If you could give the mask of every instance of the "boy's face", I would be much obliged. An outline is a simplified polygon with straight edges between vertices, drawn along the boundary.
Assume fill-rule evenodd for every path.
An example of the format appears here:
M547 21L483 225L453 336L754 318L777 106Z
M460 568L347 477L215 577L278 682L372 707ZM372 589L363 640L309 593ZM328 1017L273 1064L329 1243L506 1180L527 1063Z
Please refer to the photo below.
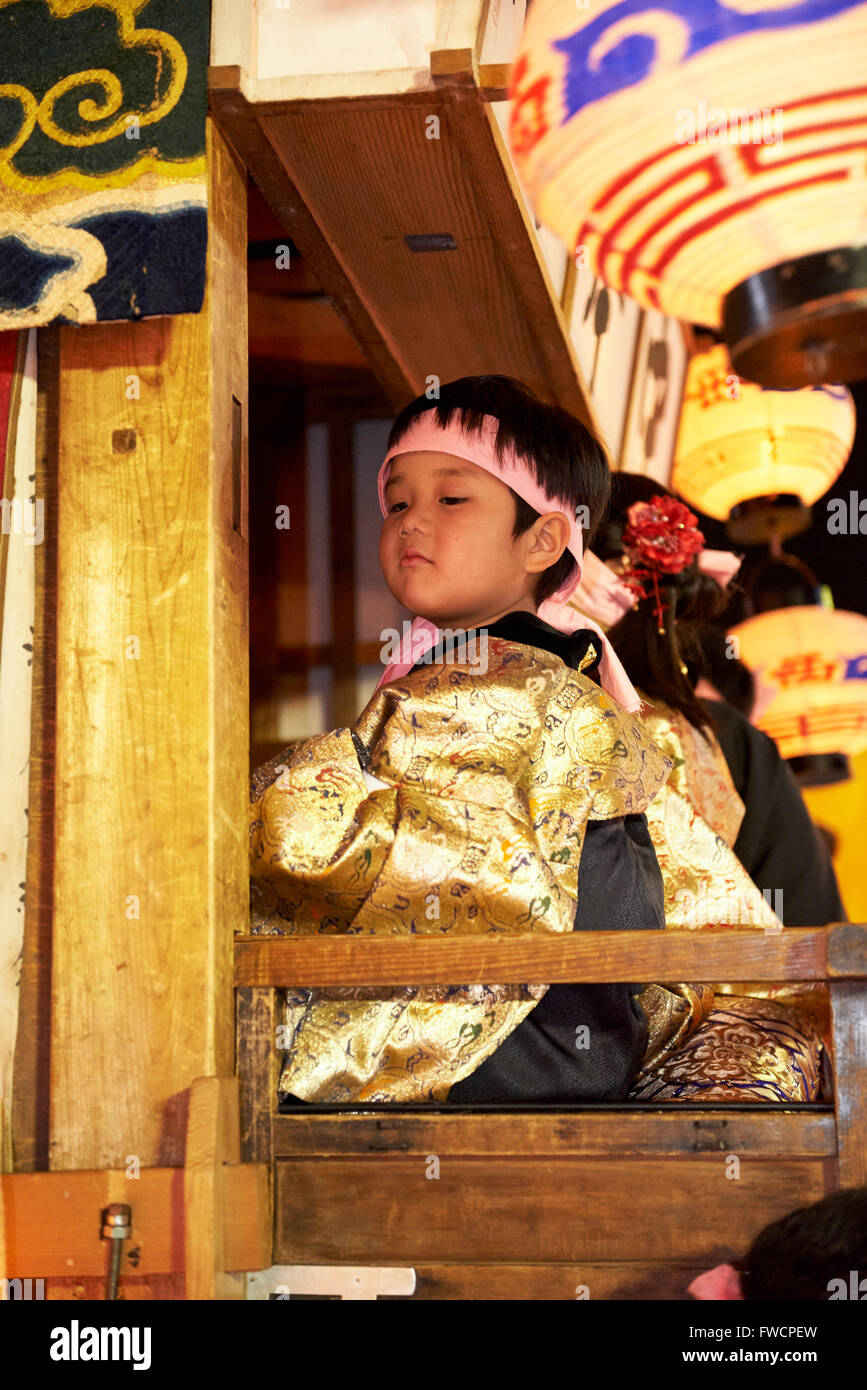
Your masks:
M404 607L442 627L461 628L480 626L516 609L537 610L532 595L539 571L558 558L562 545L545 555L545 542L534 550L535 526L519 537L512 537L516 514L514 499L507 485L477 465L446 453L419 450L394 457L386 489L388 513L381 532L379 554L381 567L391 593Z

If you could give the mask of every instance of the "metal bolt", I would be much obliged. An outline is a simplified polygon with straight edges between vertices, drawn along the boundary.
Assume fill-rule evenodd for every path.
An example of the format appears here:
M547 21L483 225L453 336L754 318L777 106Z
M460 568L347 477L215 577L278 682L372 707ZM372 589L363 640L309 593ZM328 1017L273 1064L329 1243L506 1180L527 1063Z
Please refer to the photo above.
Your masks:
M123 1241L131 1236L131 1209L129 1205L115 1202L103 1210L101 1238L111 1240L109 1271L106 1296L106 1300L116 1300Z

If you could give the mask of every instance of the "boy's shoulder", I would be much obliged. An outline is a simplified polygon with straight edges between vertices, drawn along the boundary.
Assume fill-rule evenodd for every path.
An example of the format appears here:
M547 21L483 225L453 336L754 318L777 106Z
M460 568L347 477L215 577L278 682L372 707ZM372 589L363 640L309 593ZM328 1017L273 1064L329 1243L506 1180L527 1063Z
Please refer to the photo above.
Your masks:
M581 670L573 670L553 652L491 635L471 660L435 662L415 669L378 690L353 727L365 746L387 754L391 774L400 777L404 764L420 766L446 759L453 765L470 758L480 772L484 765L510 763L510 776L535 791L544 786L564 791L579 784L593 792L592 818L607 819L644 810L670 774L672 763L655 744L639 716L627 712Z

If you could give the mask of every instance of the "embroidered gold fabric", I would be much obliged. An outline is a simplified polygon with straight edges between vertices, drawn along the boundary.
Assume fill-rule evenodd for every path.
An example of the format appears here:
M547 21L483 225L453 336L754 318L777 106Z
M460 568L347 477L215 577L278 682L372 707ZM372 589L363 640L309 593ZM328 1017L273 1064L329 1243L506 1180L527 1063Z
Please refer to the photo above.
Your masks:
M717 982L707 985L683 984L648 987L636 998L648 1016L648 1047L632 1093L632 1098L686 1098L686 1069L692 1069L696 1098L701 1098L711 1074L702 1067L724 1071L732 1065L728 1051L731 1036L750 1037L751 1032L730 1033L734 998L753 1000L746 1011L755 1034L761 1001L768 1001L764 1046L738 1056L738 1066L752 1065L753 1092L745 1083L742 1070L725 1090L726 1097L816 1099L816 1092L805 1094L805 1078L818 1082L821 1042L829 1043L830 1023L827 987L816 983ZM666 928L681 930L700 929L708 925L737 930L780 932L783 926L732 850L745 811L717 740L711 734L709 743L683 716L662 703L645 698L644 725L673 765L672 773L647 811L648 825L663 875ZM643 1081L650 1073L679 1080L678 1096ZM785 1021L798 1061L778 1041ZM694 1036L703 1040L700 1046L683 1047ZM710 1044L719 1034L727 1039L723 1047ZM768 1096L762 1089L764 1082L775 1094Z
M629 1099L647 1101L779 1101L811 1102L819 1097L821 1079L821 1052L818 1037L804 1016L795 1014L791 1007L765 998L721 996L707 1018L698 1026L686 1042L654 1068L635 1081Z
M603 819L646 811L672 766L642 725L583 675L541 649L488 637L488 668L442 663L414 671L378 690L353 727L305 739L253 776L251 815L252 931L276 934L566 932L573 930L580 856L588 818ZM547 985L294 989L287 1000L287 1050L279 1088L305 1100L337 1102L444 1099L452 1085L472 1073L535 1007ZM365 768L386 786L368 791L351 733L363 744Z

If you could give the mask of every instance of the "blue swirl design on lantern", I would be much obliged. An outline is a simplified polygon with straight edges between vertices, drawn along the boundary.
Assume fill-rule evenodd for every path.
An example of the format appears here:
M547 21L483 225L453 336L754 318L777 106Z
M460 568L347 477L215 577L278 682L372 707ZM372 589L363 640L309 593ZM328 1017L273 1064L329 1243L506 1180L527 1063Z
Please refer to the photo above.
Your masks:
M711 46L752 33L785 29L819 22L864 5L862 0L808 0L804 3L752 13L739 13L714 0L671 0L665 5L648 5L645 0L624 0L569 37L552 41L551 47L566 56L568 64L564 85L565 110L562 125L585 107L630 86L637 85L651 74L655 67L675 67ZM646 14L648 33L625 34L591 69L589 54L606 32L622 21L635 18L635 25Z

